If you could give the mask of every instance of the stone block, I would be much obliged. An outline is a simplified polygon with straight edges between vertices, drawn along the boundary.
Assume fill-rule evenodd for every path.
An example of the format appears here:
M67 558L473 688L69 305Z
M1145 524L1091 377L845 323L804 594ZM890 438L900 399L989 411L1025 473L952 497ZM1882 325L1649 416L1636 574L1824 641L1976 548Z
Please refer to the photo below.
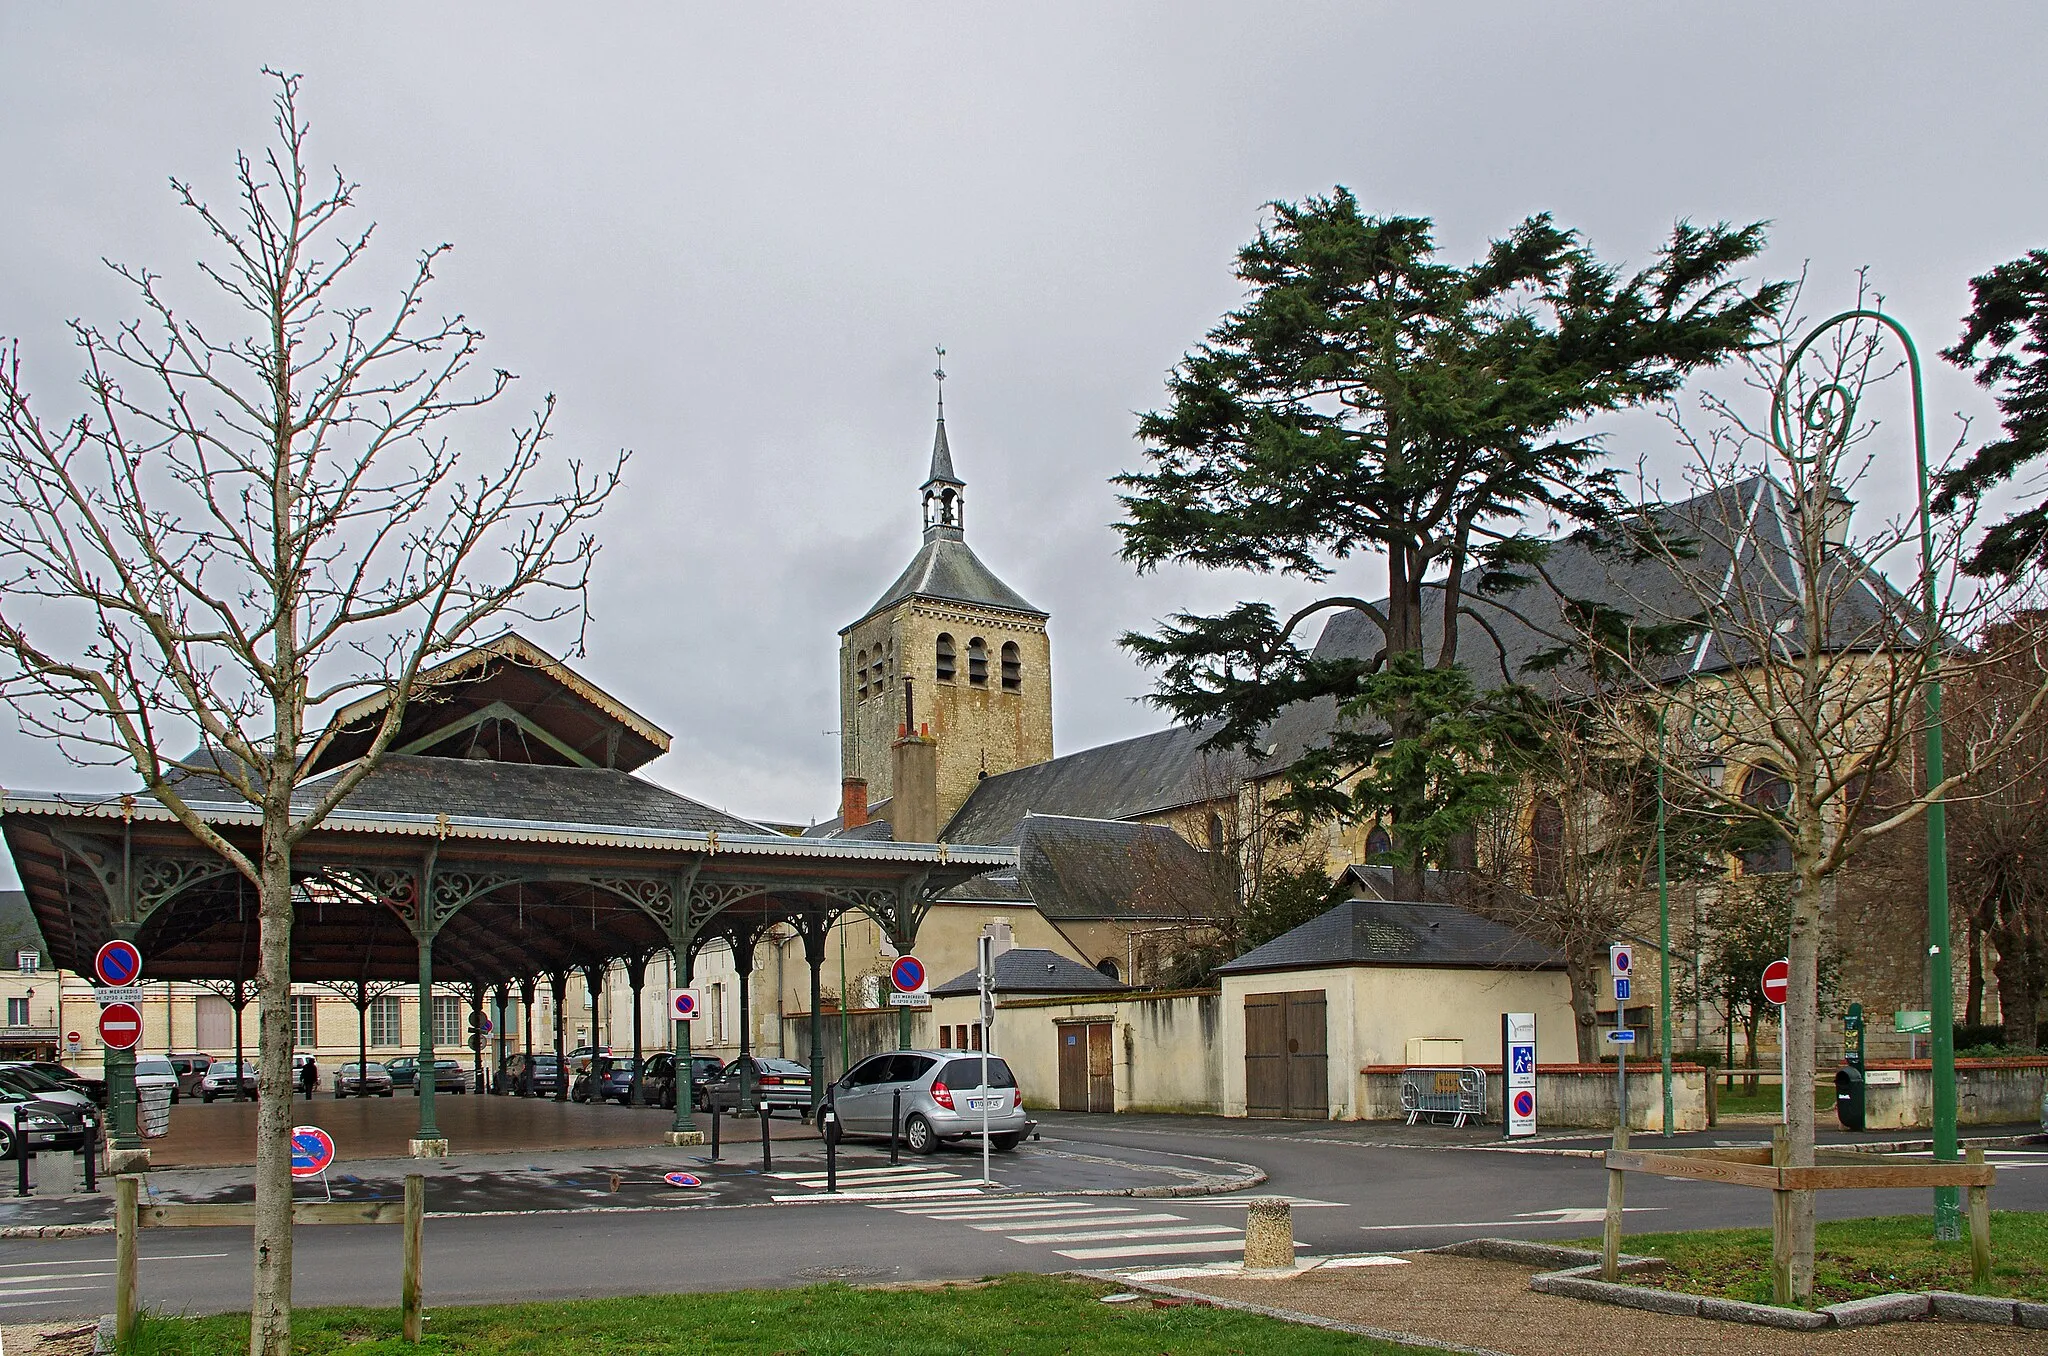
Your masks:
M1248 1201L1243 1263L1246 1271L1268 1271L1294 1267L1295 1260L1291 1216L1291 1205L1285 1198L1257 1197Z
M1943 1291L1929 1292L1933 1313L1939 1317L1999 1325L2012 1325L2015 1321L2015 1302L2008 1299Z
M1701 1298L1699 1314L1704 1318L1794 1330L1812 1330L1828 1327L1828 1319L1821 1313L1714 1297Z
M450 1142L444 1137L434 1139L413 1139L409 1141L409 1154L415 1158L445 1158L450 1150Z
M671 1147L683 1147L701 1145L706 1142L706 1135L700 1131L671 1131L664 1134L664 1143Z
M1906 1320L1926 1316L1930 1310L1930 1299L1925 1293L1893 1293L1827 1306L1820 1310L1835 1326L1846 1328Z
M1680 1316L1697 1316L1700 1311L1700 1298L1687 1293L1616 1284L1567 1273L1545 1273L1531 1278L1531 1289L1543 1293Z
M2048 1304L2019 1302L2014 1305L2014 1320L2019 1327L2038 1330L2048 1330Z
M106 1149L104 1166L102 1170L105 1175L112 1176L134 1173L147 1173L150 1169L151 1159L149 1149L142 1147L126 1148L109 1145Z

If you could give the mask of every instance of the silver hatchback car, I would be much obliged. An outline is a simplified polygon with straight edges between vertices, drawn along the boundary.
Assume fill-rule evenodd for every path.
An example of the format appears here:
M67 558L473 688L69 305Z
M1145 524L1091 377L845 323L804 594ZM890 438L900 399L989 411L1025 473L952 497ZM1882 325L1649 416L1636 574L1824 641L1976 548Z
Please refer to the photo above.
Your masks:
M899 1134L912 1153L932 1153L941 1142L980 1135L986 1114L992 1149L1011 1152L1031 1129L1013 1072L1000 1057L987 1057L987 1085L982 1082L983 1056L957 1050L910 1050L875 1055L855 1065L830 1089L840 1135L888 1136L892 1106L900 1105Z

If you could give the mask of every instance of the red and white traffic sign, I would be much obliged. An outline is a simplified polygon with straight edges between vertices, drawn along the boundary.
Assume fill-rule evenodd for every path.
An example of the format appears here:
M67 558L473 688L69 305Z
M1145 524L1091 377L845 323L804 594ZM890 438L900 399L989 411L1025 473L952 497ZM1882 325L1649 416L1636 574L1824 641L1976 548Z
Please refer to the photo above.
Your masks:
M290 1133L291 1160L290 1173L295 1178L316 1177L326 1172L336 1159L336 1146L329 1133L316 1126L294 1126Z
M693 1021L698 1019L701 1011L700 1001L695 989L675 989L671 993L671 1014L674 1019Z
M891 981L897 991L903 993L916 993L926 989L927 972L921 961L913 955L907 953L898 957L892 966Z
M121 1051L133 1050L142 1040L142 1020L140 1012L133 1003L112 1003L100 1011L99 1024L99 1036L108 1049Z
M74 1030L66 1032L66 1040L69 1045L76 1046L80 1044L82 1040L82 1036L80 1032Z
M1628 943L1615 943L1610 945L1610 969L1613 976L1620 977L1630 975L1632 963L1632 945Z
M1786 1003L1789 986L1789 963L1787 959L1778 959L1767 966L1762 974L1761 988L1764 996L1771 1003L1782 1006Z
M134 943L121 939L115 939L104 943L95 955L94 970L102 984L112 987L120 987L134 984L140 977L142 970L142 958Z

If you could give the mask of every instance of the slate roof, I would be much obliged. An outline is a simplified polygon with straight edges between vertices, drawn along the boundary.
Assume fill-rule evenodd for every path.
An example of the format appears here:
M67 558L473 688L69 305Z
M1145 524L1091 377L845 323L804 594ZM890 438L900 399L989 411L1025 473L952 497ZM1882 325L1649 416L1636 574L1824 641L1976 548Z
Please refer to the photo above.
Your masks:
M1354 965L1451 968L1563 969L1564 954L1456 905L1354 899L1217 968L1221 975Z
M1602 556L1582 543L1556 542L1544 569L1549 578L1493 598L1476 592L1477 571L1466 575L1464 598L1492 630L1493 636L1468 619L1460 629L1460 651L1475 682L1485 690L1524 680L1541 689L1555 686L1557 673L1524 673L1530 659L1571 639L1555 589L1572 598L1594 600L1646 617L1680 620L1698 613L1698 595L1661 560L1626 561ZM1779 586L1798 580L1793 550L1797 505L1788 489L1761 474L1711 493L1667 506L1656 515L1665 529L1695 542L1685 575L1717 581L1723 589L1738 577L1766 615L1795 612L1797 601ZM1915 608L1853 554L1840 553L1830 648L1857 649L1901 625L1912 632ZM1300 704L1282 713L1267 730L1262 773L1277 772L1326 738L1337 722L1335 702L1326 698ZM1350 610L1332 615L1313 650L1318 659L1370 659L1383 645L1380 630L1363 611ZM1753 656L1732 647L1732 637L1710 633L1669 661L1659 681L1669 682L1752 663ZM1441 583L1425 588L1423 651L1433 655L1441 641Z
M570 825L745 834L773 833L772 829L683 796L623 771L391 754L342 803L342 809L354 812L473 816L491 819ZM179 782L183 795L197 804L246 808L246 802L223 781L190 775ZM314 779L301 785L294 803L309 803L320 794L324 779Z
M1242 774L1243 760L1230 752L1202 749L1209 727L1176 727L1093 748L994 776L980 782L940 834L941 841L995 845L1017 844L1026 815L1040 813L1099 819L1129 819L1231 795Z
M982 606L1042 618L1048 616L995 576L959 535L946 530L932 532L905 570L858 620L842 630L842 635L870 617L908 599L918 597Z
M1200 919L1221 912L1220 885L1206 855L1168 828L1140 823L1033 814L1026 818L1019 835L1019 867L983 874L942 896L950 902L1032 903L1040 914L1053 921Z
M20 890L0 891L0 968L12 968L19 951L34 950L40 954L42 968L49 968L50 952L44 941L25 892Z
M1059 994L1127 992L1128 987L1075 960L1047 949L1013 948L996 956L992 989L999 994ZM972 969L930 990L933 997L972 996L979 992L977 973Z

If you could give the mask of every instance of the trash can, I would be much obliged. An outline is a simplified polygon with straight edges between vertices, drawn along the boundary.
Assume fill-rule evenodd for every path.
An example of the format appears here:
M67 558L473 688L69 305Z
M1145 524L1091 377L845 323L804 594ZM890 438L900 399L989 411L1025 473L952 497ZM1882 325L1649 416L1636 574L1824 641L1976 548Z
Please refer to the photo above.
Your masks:
M1837 1115L1842 1128L1861 1133L1866 1127L1866 1088L1863 1070L1853 1058L1846 1058L1838 1069L1835 1078Z
M171 1085L146 1085L138 1088L140 1130L144 1138L156 1138L166 1136L170 1129Z

